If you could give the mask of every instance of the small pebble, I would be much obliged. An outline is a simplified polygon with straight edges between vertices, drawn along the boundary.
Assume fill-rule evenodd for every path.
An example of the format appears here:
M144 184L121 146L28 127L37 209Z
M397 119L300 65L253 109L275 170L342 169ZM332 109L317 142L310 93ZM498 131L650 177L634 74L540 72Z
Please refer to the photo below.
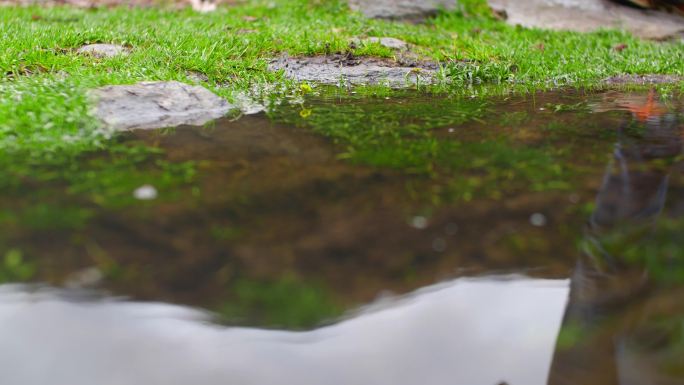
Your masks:
M158 195L158 191L154 186L150 185L143 185L136 189L133 193L134 197L139 200L151 200L156 199Z
M97 44L93 44L85 45L81 47L77 50L77 53L82 54L91 55L98 58L109 58L114 57L120 55L124 55L128 54L127 48L123 46L112 44L103 44L99 43Z
M446 241L442 238L435 238L432 243L432 247L434 251L439 252L444 252L446 248Z
M65 286L69 288L77 288L92 287L96 286L104 279L104 275L98 268L94 267L90 267L76 272L70 275L65 282Z
M446 235L452 236L456 234L458 231L458 225L452 222L446 225L444 230Z
M426 218L422 216L416 216L411 219L411 226L417 229L422 229L420 230L427 228L428 223L427 218Z
M535 213L530 216L529 220L532 225L538 227L542 227L546 225L547 221L547 219L545 215L541 213Z
M403 50L408 48L408 44L404 41L395 38L387 37L370 37L365 40L366 42L377 43L385 47L396 50Z

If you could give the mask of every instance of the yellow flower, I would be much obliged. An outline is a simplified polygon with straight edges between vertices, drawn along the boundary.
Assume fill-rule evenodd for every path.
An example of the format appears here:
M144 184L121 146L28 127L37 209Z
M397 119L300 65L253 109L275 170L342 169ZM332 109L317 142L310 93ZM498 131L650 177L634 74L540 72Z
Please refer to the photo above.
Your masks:
M312 87L307 83L303 83L301 84L300 85L300 90L304 95L313 91Z

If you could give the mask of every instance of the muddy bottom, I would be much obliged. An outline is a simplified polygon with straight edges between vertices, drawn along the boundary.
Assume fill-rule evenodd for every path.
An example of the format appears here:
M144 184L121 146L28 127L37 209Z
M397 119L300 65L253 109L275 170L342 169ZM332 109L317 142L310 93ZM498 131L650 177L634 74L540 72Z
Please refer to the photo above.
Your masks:
M129 367L130 354L106 356L114 366L101 366L96 352L125 352L152 346L171 352L190 346L208 357L225 356L230 365L168 355L168 368L152 376L163 383L219 384L245 378L260 384L290 383L317 384L336 377L339 384L372 383L391 384L676 384L684 382L684 251L681 244L684 227L683 98L647 90L637 92L567 90L523 96L486 99L399 93L374 97L326 94L275 107L268 112L204 126L133 132L119 139L117 146L154 149L149 159L133 152L89 154L69 173L39 183L28 175L1 196L0 241L4 254L0 282L30 281L71 288L68 295L60 290L0 286L0 317L21 299L38 305L19 311L11 335L31 335L31 318L57 326L60 322L109 336L117 329L128 337L113 341L104 338L90 361L72 350L70 340L53 340L51 354L82 362L102 377L116 366ZM168 330L164 320L182 318L183 337L169 346L169 335L151 335L136 325L147 305L134 306L138 314L120 310L127 302L102 301L102 292L136 301L157 301L211 310L212 317L183 308L168 309L153 330ZM226 325L305 331L296 333L234 328L230 338L206 322ZM48 373L37 340L25 353L38 356L33 373ZM155 365L142 361L125 381L134 381ZM76 333L69 338L87 347L94 336ZM389 376L387 368L402 368L400 376ZM232 347L217 351L210 342ZM88 383L82 378L70 379L72 384ZM85 289L100 293L82 298ZM219 373L213 379L197 373ZM40 342L55 337L47 331ZM126 165L139 157L133 169Z

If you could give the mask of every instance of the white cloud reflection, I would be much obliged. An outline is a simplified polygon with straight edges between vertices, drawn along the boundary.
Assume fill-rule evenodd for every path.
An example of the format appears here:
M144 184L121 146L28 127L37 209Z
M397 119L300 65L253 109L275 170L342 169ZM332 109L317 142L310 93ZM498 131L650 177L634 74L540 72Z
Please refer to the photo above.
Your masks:
M69 300L63 291L42 289L35 292L24 286L0 285L0 376L2 384L15 385L369 385L495 385L504 381L511 385L541 385L546 383L556 340L569 294L569 280L545 280L520 277L460 279L422 289L410 295L359 311L355 316L331 326L305 332L295 332L223 327L211 324L208 315L192 309L164 304L95 299Z

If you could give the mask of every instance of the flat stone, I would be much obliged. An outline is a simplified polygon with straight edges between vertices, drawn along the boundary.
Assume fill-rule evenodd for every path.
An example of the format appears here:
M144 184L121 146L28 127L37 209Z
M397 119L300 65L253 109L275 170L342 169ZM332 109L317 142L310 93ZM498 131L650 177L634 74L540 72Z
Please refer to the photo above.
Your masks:
M638 75L632 74L624 74L626 75L621 75L610 77L604 80L605 83L611 85L623 85L636 84L640 85L657 84L665 84L676 83L684 81L684 77L675 75L647 74Z
M498 14L504 16L509 24L533 28L540 28L558 30L567 30L581 32L589 32L604 28L623 29L637 36L648 39L662 40L684 35L684 18L674 15L654 10L646 10L629 7L605 0L488 0L491 7Z
M441 10L452 10L456 8L457 0L349 0L349 5L352 10L360 12L365 16L369 18L392 19L404 19L418 21L426 17L432 16Z
M93 114L102 121L108 128L116 130L151 129L184 125L201 125L223 116L235 107L201 86L194 86L174 81L167 82L143 82L131 85L119 85L102 87L91 91L91 96L97 101Z
M112 44L97 44L91 44L80 47L77 51L77 53L91 55L95 57L102 58L107 58L114 57L120 55L128 55L128 49L123 46Z
M362 41L372 43L377 43L385 47L396 50L403 50L408 49L408 43L402 40L390 37L370 37Z
M275 60L269 64L269 70L274 71L283 70L286 77L300 81L307 81L335 85L385 85L395 88L404 88L419 84L435 83L438 67L433 63L418 63L415 67L403 66L389 59L366 57L351 58L344 55L332 55L328 56L302 57L296 58L285 57Z

